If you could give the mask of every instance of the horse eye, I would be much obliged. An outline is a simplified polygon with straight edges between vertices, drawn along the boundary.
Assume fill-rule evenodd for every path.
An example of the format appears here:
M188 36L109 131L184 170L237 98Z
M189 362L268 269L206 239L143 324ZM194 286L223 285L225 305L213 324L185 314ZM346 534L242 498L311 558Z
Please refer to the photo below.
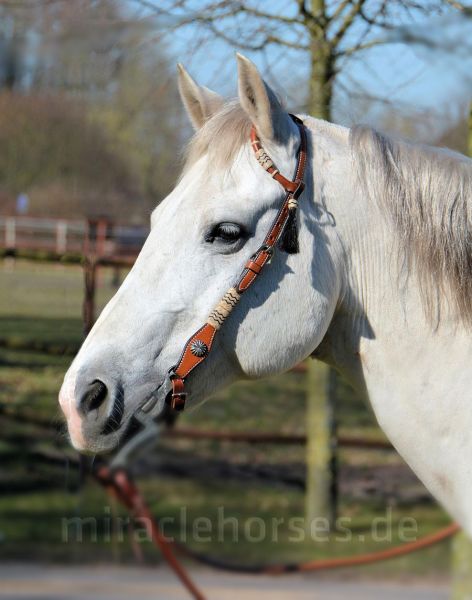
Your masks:
M241 238L243 234L243 230L239 225L232 223L227 222L223 222L215 226L210 234L206 240L212 242L218 240L228 243L234 242Z

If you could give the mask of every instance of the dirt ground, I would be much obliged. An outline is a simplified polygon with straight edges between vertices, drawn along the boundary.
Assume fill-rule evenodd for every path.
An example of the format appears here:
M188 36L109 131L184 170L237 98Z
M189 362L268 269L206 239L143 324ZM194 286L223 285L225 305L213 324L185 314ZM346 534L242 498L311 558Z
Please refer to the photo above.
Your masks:
M0 600L127 600L187 600L191 598L167 568L121 568L106 566L84 567L59 567L28 564L4 565L0 566ZM246 600L351 600L447 600L448 590L446 583L404 583L356 581L344 581L339 577L321 578L313 574L295 575L281 578L224 574L200 569L190 571L193 578L209 600L231 600L242 597Z

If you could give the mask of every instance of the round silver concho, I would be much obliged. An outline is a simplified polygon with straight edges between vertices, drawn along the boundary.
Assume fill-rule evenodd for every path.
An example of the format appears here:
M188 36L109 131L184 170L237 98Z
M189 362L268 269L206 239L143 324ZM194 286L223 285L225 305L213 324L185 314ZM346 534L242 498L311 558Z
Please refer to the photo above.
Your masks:
M208 352L208 348L206 344L202 341L198 339L191 344L191 345L190 349L193 355L197 357L201 357L205 356Z

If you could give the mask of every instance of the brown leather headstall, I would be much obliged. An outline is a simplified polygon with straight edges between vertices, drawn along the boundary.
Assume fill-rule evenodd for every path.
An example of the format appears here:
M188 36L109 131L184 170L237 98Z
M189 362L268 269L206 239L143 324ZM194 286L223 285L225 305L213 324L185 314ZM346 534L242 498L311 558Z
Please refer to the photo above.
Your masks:
M286 193L283 203L273 223L262 244L246 263L243 270L234 286L230 288L210 314L205 324L189 338L185 345L179 361L169 372L172 385L172 389L165 400L175 410L180 411L184 408L187 395L185 391L185 380L192 371L205 361L211 351L215 336L225 320L236 305L244 292L253 284L271 258L288 222L290 212L297 208L298 199L304 189L304 176L307 158L307 137L304 124L297 116L290 115L298 127L300 134L300 144L297 157L297 166L294 180L289 180L280 173L271 159L264 150L259 139L254 124L251 129L251 145L261 166L282 186Z

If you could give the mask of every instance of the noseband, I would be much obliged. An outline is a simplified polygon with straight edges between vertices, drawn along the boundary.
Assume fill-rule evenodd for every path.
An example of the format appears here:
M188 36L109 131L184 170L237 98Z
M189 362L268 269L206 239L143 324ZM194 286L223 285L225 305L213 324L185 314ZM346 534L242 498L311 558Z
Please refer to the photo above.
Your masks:
M251 129L251 145L260 164L283 188L286 193L283 203L261 246L248 260L236 282L226 293L210 314L205 324L192 335L186 343L178 362L168 372L173 389L167 394L166 401L175 411L182 411L186 402L185 382L190 373L206 360L210 353L216 334L243 294L256 280L273 255L277 245L288 233L288 228L296 228L296 212L299 198L305 187L303 179L307 160L307 137L304 124L297 116L290 115L300 131L300 144L297 155L297 166L294 180L289 180L279 172L272 160L262 147L254 125ZM292 231L292 241L285 241L285 250L290 253L298 252L298 241L296 237L294 242ZM148 401L141 407L142 412L149 413L155 405L155 397L152 402Z

